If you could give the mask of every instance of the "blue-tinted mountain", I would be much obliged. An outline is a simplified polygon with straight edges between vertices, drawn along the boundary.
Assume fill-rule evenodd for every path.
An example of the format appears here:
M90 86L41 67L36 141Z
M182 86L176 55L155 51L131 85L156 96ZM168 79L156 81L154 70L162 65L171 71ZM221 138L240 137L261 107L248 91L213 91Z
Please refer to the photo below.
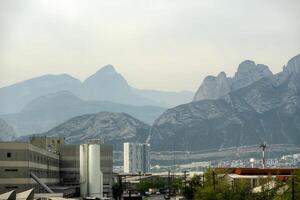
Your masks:
M122 104L126 104L136 106L155 106L170 107L191 101L193 94L192 92L169 92L145 90L136 89L129 85L124 77L116 71L112 65L107 65L99 70L82 82L66 74L58 75L47 75L31 79L5 87L0 88L0 114L5 114L18 113L28 104L35 99L44 96L61 91L69 91L81 99L89 101L107 101Z
M70 91L74 93L77 93L80 87L81 83L80 81L66 74L60 75L46 75L28 80L15 84L6 87L0 88L0 114L10 113L14 113L18 112L27 104L38 97L64 90Z
M155 105L155 101L143 97L138 94L134 93L134 89L130 86L129 86L127 82L122 75L115 71L114 66L108 65L99 70L94 74L87 78L83 83L81 88L81 92L79 96L83 99L88 100L101 100L108 101L125 104L134 105Z
M69 91L61 91L56 93L43 96L35 99L25 106L20 112L12 114L7 114L0 116L12 125L19 135L23 135L43 132L47 131L61 123L75 116L103 111L113 112L117 113L122 112L127 113L144 122L151 124L161 114L165 111L165 108L154 106L134 106L103 101L91 101L83 100L77 97Z

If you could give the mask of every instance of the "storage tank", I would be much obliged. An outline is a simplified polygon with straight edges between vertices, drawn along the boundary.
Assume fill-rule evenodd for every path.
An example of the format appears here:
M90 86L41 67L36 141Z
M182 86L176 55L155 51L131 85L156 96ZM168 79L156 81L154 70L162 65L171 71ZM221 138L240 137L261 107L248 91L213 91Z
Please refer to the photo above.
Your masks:
M82 144L84 145L80 145L80 184L81 196L84 197L98 197L98 198L102 197L103 191L103 176L100 167L100 145L98 144Z
M88 148L87 144L82 144L84 145L80 145L80 192L82 197L84 197L88 196L87 187L88 182L87 177L87 167L88 165L87 160L87 156Z

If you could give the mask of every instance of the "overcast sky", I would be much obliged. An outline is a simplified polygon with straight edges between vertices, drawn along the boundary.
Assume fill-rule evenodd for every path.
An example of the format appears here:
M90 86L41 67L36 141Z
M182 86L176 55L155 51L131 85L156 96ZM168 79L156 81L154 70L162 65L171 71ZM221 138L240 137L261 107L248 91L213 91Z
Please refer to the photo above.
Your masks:
M273 72L279 72L290 58L300 53L300 0L221 0L217 1L205 0L96 0L0 0L0 87L45 74L54 74L67 73L82 80L93 73L106 64L112 64L126 78L130 85L139 88L167 90L196 90L205 76L210 75L216 75L221 71L225 71L229 76L233 75L239 63L245 59L249 59L268 65Z

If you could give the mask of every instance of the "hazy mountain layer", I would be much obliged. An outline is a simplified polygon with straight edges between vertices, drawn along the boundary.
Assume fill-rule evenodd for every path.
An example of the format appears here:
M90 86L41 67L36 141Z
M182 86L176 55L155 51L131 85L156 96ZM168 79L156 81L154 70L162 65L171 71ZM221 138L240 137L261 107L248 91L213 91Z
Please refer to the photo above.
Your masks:
M35 78L28 80L6 87L0 88L0 114L10 113L14 113L18 112L27 104L38 97L64 90L70 91L76 94L81 85L80 81L68 75L64 74L62 75L47 75Z
M122 75L115 71L112 65L107 65L99 70L94 74L89 77L82 83L78 80L66 74L60 75L47 75L25 81L6 87L0 88L0 114L8 114L20 112L25 106L36 98L61 91L67 91L71 92L81 99L91 101L107 101L124 104L142 106L147 105L169 107L188 102L192 100L193 92L178 92L180 93L173 92L153 91L136 89L130 86Z
M282 143L295 144L300 144L300 54L290 60L282 72L271 76L269 75L247 86L232 91L221 98L214 100L202 100L178 106L168 110L156 120L152 128L151 135L151 139L152 149L159 150L171 150L175 148L177 150L197 150L217 148L221 149L227 147L259 144L261 142L265 141L270 144L278 144Z
M128 113L138 119L147 123L152 124L157 117L165 111L165 108L152 106L133 106L103 101L85 101L80 99L68 91L63 91L37 98L25 106L20 113L3 115L1 117L11 124L20 135L39 133L47 131L61 123L75 116L103 111Z

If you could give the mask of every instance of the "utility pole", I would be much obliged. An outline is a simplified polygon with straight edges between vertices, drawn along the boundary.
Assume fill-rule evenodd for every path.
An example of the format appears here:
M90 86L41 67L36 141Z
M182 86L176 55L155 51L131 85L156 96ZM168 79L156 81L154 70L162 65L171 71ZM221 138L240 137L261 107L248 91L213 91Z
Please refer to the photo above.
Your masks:
M184 174L184 187L186 191L187 181L187 171L185 169Z
M295 185L294 174L292 177L292 200L295 200Z
M205 176L203 172L202 177L202 186L204 189Z
M141 183L141 171L139 171L139 183Z
M170 199L170 196L171 184L170 177L171 179L170 174L170 170L168 170L168 195Z
M213 188L215 192L215 173L213 169Z
M265 142L263 143L258 147L262 148L262 156L263 170L266 166L265 153L265 150L267 146Z

